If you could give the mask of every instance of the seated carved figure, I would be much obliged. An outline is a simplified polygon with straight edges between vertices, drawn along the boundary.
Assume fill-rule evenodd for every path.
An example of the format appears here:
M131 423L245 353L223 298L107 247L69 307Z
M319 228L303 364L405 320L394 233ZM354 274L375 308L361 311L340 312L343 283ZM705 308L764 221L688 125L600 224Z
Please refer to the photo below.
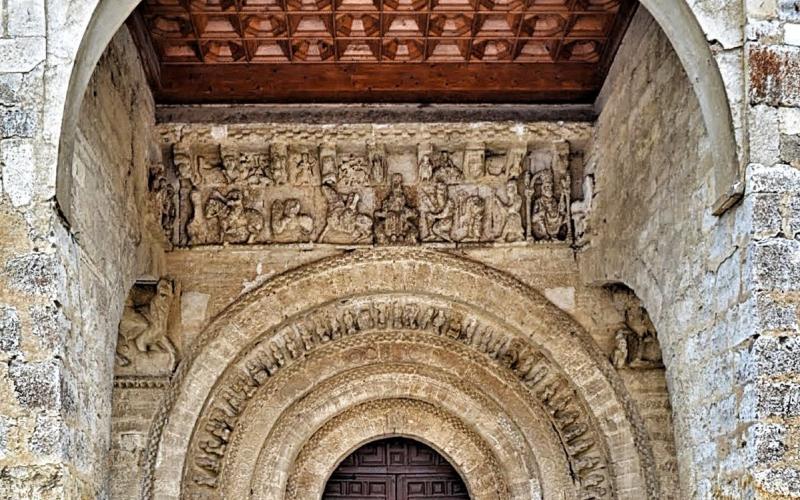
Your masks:
M323 186L322 191L328 202L326 226L319 238L320 242L335 243L360 243L369 242L372 237L372 218L359 212L360 196L357 192L343 195L328 186Z
M568 232L567 209L565 196L556 197L552 172L548 172L533 178L533 188L527 192L534 197L530 215L531 221L531 232L535 240L546 241L566 240Z
M300 200L292 198L284 201L278 200L274 201L272 205L272 220L271 224L274 237L282 241L299 242L305 242L310 241L313 230L313 220L311 216L300 213L301 209Z
M376 224L376 239L378 244L412 244L418 241L419 232L417 226L418 212L410 205L403 189L403 179L401 174L393 174L391 181L391 191L383 201L379 210L375 212Z

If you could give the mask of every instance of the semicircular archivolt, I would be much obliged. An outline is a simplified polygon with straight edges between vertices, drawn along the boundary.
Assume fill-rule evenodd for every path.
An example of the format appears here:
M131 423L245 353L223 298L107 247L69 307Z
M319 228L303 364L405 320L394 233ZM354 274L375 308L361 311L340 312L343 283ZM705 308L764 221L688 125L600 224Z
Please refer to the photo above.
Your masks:
M180 476L195 426L211 394L234 362L243 355L260 332L274 332L286 317L299 317L323 304L345 297L384 293L388 290L408 295L456 296L464 304L480 304L478 309L502 316L525 346L547 346L545 357L564 378L562 384L541 386L541 398L550 400L565 387L589 412L603 437L598 446L607 448L606 456L611 457L608 470L613 471L613 463L626 463L626 477L620 479L629 498L657 497L658 484L652 465L652 453L642 422L619 380L580 327L540 295L513 278L477 263L439 252L404 248L361 251L342 257L331 258L278 276L242 298L217 317L203 332L180 366L151 430L147 458L149 475L144 484L143 497L151 498L154 486L168 496L178 496L180 487L173 479ZM495 359L506 359L513 350L505 352L489 338L477 334L469 338L487 350L494 349ZM289 349L299 345L292 343L275 352L273 370L287 364ZM538 373L518 362L513 371L525 371L526 376ZM245 386L234 390L233 396L251 391ZM162 436L169 436L169 446L160 446ZM261 376L269 376L269 366ZM595 481L584 481L590 488ZM237 370L245 377L248 371Z
M363 341L358 338L382 331L382 341L401 343L403 330L427 336L429 349L458 346L462 356L471 356L480 363L494 362L494 371L506 370L517 378L542 408L541 418L557 429L572 470L576 471L578 487L600 496L612 493L606 445L592 417L570 383L553 363L520 335L509 333L504 326L488 320L473 310L440 299L392 294L338 300L290 319L274 330L254 339L252 347L239 357L219 383L204 413L208 418L197 427L195 442L206 450L198 452L200 475L194 478L195 483L214 486L228 450L236 447L227 436L236 433L241 414L262 385L267 386L270 378L282 371L308 362L307 358L319 349L331 350L346 349ZM320 383L321 371L309 375L316 385Z
M433 448L452 464L466 484L471 498L475 500L498 500L510 498L507 482L497 461L486 443L458 418L433 404L411 399L379 399L351 407L328 421L309 438L300 451L290 470L284 497L288 500L316 500L322 497L326 481L342 460L354 450L377 437L401 436L417 440Z
M515 400L509 389L491 381L488 373L480 374L485 383L479 391L475 386L477 375L483 368L469 361L459 360L431 344L412 341L408 334L402 342L391 342L377 334L364 338L362 344L342 352L342 357L328 357L309 360L313 372L328 360L338 363L347 358L364 360L343 367L343 371L329 370L321 375L328 377L276 416L271 416L266 397L259 398L245 413L246 423L239 427L236 442L261 443L258 457L256 461L234 441L230 461L225 462L223 483L225 487L237 481L228 472L256 462L251 489L258 498L282 498L283 488L279 471L301 453L300 448L311 442L317 432L354 407L380 399L412 400L435 406L460 421L459 428L468 429L484 443L482 456L492 456L510 487L511 498L527 498L532 487L518 488L514 481L545 483L565 492L574 489L566 455L555 431L529 401ZM398 421L373 421L364 417L362 424L379 432L405 433L411 430ZM253 422L274 419L275 423L269 431L261 433ZM406 354L403 361L388 362L392 351L401 351ZM425 364L430 361L436 363L447 362L451 369L444 370ZM502 405L487 394L496 392L504 400ZM368 349L375 349L376 358L363 353ZM550 461L539 464L539 458L548 456ZM226 489L225 496L231 496L236 490Z

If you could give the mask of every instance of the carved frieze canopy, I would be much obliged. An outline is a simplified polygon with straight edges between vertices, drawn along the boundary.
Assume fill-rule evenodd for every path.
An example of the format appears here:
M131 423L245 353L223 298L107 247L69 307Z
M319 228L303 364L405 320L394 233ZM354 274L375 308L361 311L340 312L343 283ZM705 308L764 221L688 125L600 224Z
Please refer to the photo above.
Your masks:
M228 127L162 125L165 161L168 170L162 191L154 192L166 215L161 219L169 240L176 246L268 244L323 244L353 246L392 245L571 243L573 230L570 215L574 163L591 130L587 124L485 124L469 125L420 124L376 126L273 125Z

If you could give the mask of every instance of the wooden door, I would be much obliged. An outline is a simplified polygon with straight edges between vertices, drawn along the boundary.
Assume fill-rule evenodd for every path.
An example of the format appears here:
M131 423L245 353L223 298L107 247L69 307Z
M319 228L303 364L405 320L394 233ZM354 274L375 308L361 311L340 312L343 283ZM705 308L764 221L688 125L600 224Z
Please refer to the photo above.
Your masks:
M346 458L332 475L326 486L322 500L469 500L466 487L457 472L443 457L430 447L409 439L393 438L367 444Z

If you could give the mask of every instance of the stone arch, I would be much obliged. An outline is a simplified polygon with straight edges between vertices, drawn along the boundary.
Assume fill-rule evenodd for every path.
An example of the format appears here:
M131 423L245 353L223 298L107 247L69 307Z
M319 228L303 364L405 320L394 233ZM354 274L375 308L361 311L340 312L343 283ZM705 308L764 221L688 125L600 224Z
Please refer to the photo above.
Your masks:
M639 0L657 22L668 39L680 60L699 102L706 129L711 142L714 159L715 199L713 208L715 215L719 215L739 200L744 192L742 170L737 152L737 146L731 109L725 84L707 39L691 7L686 1Z
M112 38L141 0L97 0L97 4L87 25L75 55L66 92L62 117L58 150L58 162L56 174L56 198L67 221L71 223L71 202L72 180L71 176L75 138L83 98L90 80L99 60Z
M658 22L680 59L699 101L706 128L712 143L715 158L716 200L715 213L721 213L738 200L743 192L737 146L728 96L721 74L702 29L689 4L684 0L673 1L639 0ZM56 175L56 195L67 221L71 216L69 199L72 181L70 177L76 125L84 93L96 65L112 37L141 0L98 0L76 53L66 93L59 143L58 164Z
M315 263L278 276L243 297L218 316L198 338L179 367L152 428L148 448L144 497L173 498L180 496L182 472L197 449L203 451L200 467L216 472L200 483L215 489L218 476L237 463L233 456L244 451L239 464L255 464L269 431L254 439L246 424L271 413L274 421L296 402L313 400L313 389L364 360L369 364L369 344L388 352L377 365L412 363L412 373L427 365L437 367L467 363L490 365L468 385L478 392L471 399L478 401L487 394L475 388L491 383L503 400L522 401L499 406L513 415L501 429L526 422L517 416L528 413L527 422L549 422L564 417L556 427L564 455L574 470L585 470L585 477L578 475L576 493L602 485L603 491L617 498L658 498L659 490L649 441L641 419L617 375L585 331L543 297L507 275L477 263L443 253L416 249L382 249L359 251ZM290 455L297 456L308 437L351 407L323 400L318 408L325 408L328 416L295 437L298 444ZM396 304L409 304L416 300L434 309L407 317ZM411 389L396 386L391 398L425 400ZM372 325L359 326L356 310L368 303ZM318 319L332 308L338 310L337 328ZM452 411L464 422L474 421L467 408L453 404ZM286 477L294 462L294 458L278 467ZM438 390L441 400L455 384L447 383ZM378 398L366 392L358 404ZM302 368L315 363L320 367L306 374ZM459 321L435 320L446 307L445 317ZM450 356L450 363L441 363L434 356ZM520 457L536 461L523 447ZM512 405L527 405L528 411L514 410ZM379 318L392 323L378 329ZM263 391L279 391L265 400ZM457 372L469 378L471 371L462 369ZM415 342L421 342L428 348L413 348ZM275 381L283 377L288 381L282 386ZM261 397L261 413L254 401ZM483 425L478 434L492 431Z
M337 417L324 428L319 430L302 450L298 461L290 473L285 498L314 500L321 498L326 482L344 458L363 445L379 438L400 436L413 439L429 446L446 458L464 480L471 498L499 499L505 484L493 456L481 454L481 444L475 436L454 424L452 418L433 405L415 400L385 399L372 401L352 408ZM408 422L402 434L395 432L388 425L381 428L380 424L387 423L390 419ZM347 436L345 440L339 439L336 434ZM363 425L366 423L377 423L378 426ZM467 476L461 471L468 471Z

